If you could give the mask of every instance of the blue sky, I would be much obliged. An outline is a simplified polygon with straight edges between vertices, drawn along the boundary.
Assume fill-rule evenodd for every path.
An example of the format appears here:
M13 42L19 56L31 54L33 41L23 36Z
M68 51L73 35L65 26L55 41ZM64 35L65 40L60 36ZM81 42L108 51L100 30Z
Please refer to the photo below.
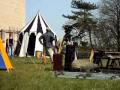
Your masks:
M40 11L42 15L51 28L55 31L53 32L56 32L57 35L60 39L64 34L64 33L62 29L62 25L68 20L62 17L63 14L67 15L71 13L71 9L72 10L70 6L71 6L71 1L73 0L26 0L26 23L34 17L38 11ZM86 0L88 1L97 3L98 0Z

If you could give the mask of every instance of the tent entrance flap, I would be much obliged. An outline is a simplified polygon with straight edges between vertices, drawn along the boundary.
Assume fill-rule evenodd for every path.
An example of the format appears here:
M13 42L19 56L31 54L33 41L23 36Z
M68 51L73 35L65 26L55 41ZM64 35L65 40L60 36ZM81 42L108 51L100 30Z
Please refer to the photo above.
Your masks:
M33 33L32 32L29 38L29 42L28 45L27 54L31 56L34 56L35 44L36 39L36 35Z
M18 39L16 48L14 54L18 56L20 52L21 47L23 39L23 35L22 32L19 36L19 39Z

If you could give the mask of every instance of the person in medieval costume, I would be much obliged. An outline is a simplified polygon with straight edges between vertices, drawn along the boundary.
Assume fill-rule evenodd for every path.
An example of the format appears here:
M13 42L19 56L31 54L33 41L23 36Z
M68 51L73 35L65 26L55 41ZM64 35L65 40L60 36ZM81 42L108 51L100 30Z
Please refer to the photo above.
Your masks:
M9 56L12 57L13 55L13 37L11 32L9 35Z
M9 39L6 39L6 51L8 55L9 53Z
M48 28L47 27L46 31L47 32L42 35L41 36L39 39L40 42L43 46L43 58L45 62L43 63L46 63L46 56L45 58L47 51L49 55L51 60L51 64L53 62L53 58L54 50L53 52L54 44L53 44L55 40L56 42L56 39L53 33L54 32L50 32L52 31Z

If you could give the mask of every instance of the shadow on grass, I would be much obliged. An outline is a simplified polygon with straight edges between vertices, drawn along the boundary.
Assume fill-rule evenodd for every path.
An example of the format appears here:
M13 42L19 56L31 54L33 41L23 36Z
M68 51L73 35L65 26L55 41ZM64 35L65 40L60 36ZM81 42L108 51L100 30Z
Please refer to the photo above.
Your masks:
M44 67L46 68L43 70L48 71L53 71L52 68L48 67Z
M25 64L43 64L40 62L36 62L26 61Z

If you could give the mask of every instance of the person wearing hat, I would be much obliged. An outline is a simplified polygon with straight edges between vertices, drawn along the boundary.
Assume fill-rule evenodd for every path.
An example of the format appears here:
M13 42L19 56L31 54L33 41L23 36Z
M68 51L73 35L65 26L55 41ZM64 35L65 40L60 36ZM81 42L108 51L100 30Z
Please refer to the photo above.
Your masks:
M56 39L53 32L50 32L52 31L48 28L46 28L46 33L45 33L42 35L41 36L39 39L40 42L43 46L43 58L44 60L43 61L46 65L46 56L45 58L47 51L49 55L51 60L51 64L53 61L53 55L54 51L53 50L54 46L53 43Z

